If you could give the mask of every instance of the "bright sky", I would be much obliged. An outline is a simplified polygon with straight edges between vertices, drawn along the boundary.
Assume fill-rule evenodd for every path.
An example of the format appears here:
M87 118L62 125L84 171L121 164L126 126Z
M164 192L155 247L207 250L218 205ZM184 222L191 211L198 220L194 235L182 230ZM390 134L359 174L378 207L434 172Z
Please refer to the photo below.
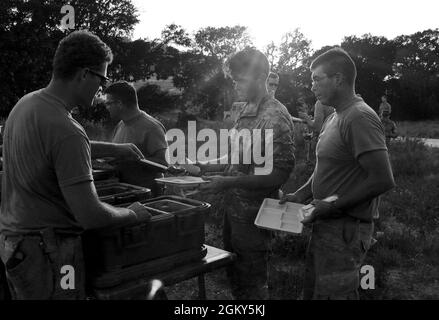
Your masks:
M299 27L306 37L312 41L312 48L318 49L325 45L335 45L340 43L344 36L351 35L361 35L366 33L393 38L402 34L410 34L427 29L439 28L439 0L313 0L309 1L303 0L145 0L133 0L134 5L138 8L140 21L134 32L134 38L159 38L162 31L166 25L174 23L182 26L191 34L203 27L211 26L215 27L239 25L247 26L254 43L260 50L271 41L279 43L283 34Z

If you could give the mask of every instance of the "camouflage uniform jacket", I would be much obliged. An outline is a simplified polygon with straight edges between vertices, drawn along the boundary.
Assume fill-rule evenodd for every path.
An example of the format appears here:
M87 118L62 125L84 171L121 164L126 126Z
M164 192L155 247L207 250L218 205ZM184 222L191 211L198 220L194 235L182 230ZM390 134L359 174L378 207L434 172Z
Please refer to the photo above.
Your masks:
M246 104L242 109L233 128L239 132L245 129L249 130L251 137L249 140L249 148L243 151L242 144L239 149L239 164L235 164L231 162L234 150L232 147L233 139L229 138L229 163L225 170L225 175L231 176L248 175L255 175L255 168L257 174L265 174L267 175L271 173L270 167L283 170L288 177L295 166L294 147L294 126L289 113L285 106L275 99L271 98L268 95L263 97L259 103L255 105ZM229 189L225 193L225 204L233 205L234 204L260 206L264 198L271 197L278 192L280 185L275 187L265 188L240 189L236 188ZM255 147L263 151L255 154L261 154L266 163L268 161L272 164L267 167L267 171L263 173L257 171L263 168L265 164L260 164L260 160L256 161L253 157L248 161L242 161L246 154L252 155ZM271 140L267 138L272 132L272 162L270 149L265 150L266 144ZM261 129L261 134L255 134L254 129Z

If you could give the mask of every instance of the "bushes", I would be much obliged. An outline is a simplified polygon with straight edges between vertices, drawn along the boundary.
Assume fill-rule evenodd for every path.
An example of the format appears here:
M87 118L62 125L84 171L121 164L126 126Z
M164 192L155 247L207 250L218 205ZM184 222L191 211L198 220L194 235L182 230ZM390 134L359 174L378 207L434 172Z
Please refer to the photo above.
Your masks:
M169 95L169 94L161 90L160 86L151 84L152 85L145 85L141 87L137 90L138 102L141 109L149 113L153 113L160 112L175 108L178 101L178 96Z
M432 151L427 147L418 139L406 139L401 142L399 141L393 141L389 149L393 172L395 176L424 176L432 172L431 162L429 160L434 161L431 156Z

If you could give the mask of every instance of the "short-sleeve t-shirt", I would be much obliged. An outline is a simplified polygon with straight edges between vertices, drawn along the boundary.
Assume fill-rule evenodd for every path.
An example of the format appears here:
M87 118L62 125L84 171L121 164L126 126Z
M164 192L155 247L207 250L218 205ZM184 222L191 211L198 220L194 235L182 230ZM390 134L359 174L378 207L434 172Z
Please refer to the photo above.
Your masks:
M143 111L139 111L141 113L126 121L120 121L114 131L112 142L117 143L132 143L136 145L146 158L152 157L158 151L168 148L165 129L161 122L152 117ZM117 165L117 170L121 181L132 184L149 188L153 190L155 183L154 179L163 175L149 167L147 167L134 161L125 161Z
M378 150L387 150L385 140L384 128L377 114L360 98L356 97L340 112L336 112L329 116L323 125L316 148L316 156L317 160L312 183L313 198L320 200L335 194L341 197L367 178L367 174L360 165L358 160L359 156L367 152ZM346 211L347 214L365 221L370 221L378 216L378 206L379 198L377 197L369 201L358 205Z
M0 219L0 231L18 233L34 232L49 227L62 231L80 233L82 229L64 199L61 188L67 186L86 181L93 181L91 164L89 139L81 125L72 118L63 101L47 93L44 88L26 95L18 101L12 110L5 124L3 151L3 161L4 173L2 183L2 195Z

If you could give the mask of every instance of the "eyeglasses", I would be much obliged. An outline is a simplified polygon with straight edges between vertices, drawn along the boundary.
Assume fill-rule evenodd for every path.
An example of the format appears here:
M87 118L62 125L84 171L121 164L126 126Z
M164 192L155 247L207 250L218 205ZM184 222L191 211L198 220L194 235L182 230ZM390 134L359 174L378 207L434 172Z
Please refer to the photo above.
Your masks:
M105 88L107 84L110 80L109 78L91 69L87 69L88 71L89 72L94 75L99 77L101 79L100 84L101 87L104 88Z

